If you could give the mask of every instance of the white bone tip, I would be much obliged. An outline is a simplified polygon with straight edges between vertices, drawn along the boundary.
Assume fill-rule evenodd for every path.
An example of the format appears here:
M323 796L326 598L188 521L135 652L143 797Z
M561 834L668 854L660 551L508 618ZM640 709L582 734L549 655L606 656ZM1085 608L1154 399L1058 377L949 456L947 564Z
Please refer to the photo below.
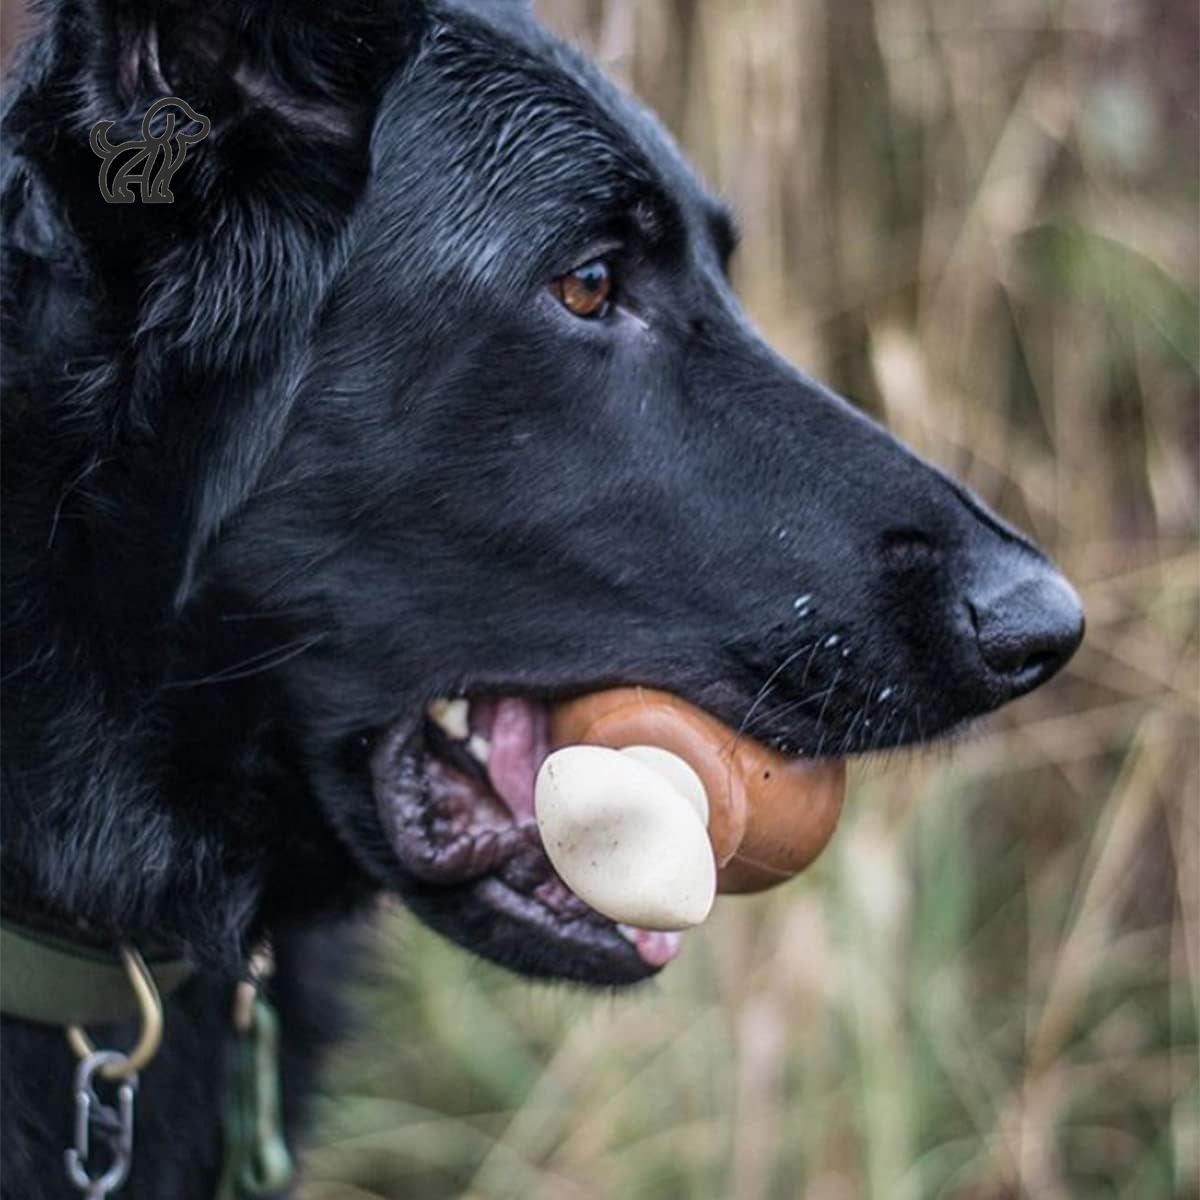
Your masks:
M685 761L657 747L634 747L621 751L595 746L568 746L546 757L535 782L535 812L546 852L562 880L592 908L616 922L651 930L672 931L697 926L709 915L716 893L716 867L706 828L708 803L700 779Z

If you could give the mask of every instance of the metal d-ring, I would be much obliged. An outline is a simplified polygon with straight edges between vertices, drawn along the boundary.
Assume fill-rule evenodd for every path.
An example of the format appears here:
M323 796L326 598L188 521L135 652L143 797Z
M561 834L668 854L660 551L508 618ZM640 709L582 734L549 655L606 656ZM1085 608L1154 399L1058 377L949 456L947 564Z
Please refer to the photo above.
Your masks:
M156 1054L162 1039L163 1025L163 1009L157 986L140 953L132 947L122 944L119 951L132 990L139 1004L141 1023L141 1033L137 1043L129 1053L113 1052L117 1057L105 1061L99 1070L102 1077L109 1080L120 1080L134 1075L145 1067ZM81 1025L69 1025L65 1031L70 1045L80 1059L87 1059L97 1051Z

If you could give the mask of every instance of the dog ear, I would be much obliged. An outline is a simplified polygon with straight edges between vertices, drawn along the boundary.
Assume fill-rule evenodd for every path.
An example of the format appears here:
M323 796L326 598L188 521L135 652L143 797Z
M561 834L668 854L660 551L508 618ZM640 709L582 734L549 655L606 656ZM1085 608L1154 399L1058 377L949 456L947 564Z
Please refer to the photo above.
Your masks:
M109 146L143 136L141 125L151 104L167 96L178 97L210 123L203 154L194 152L184 202L208 189L257 191L260 200L292 207L352 203L365 176L368 135L383 84L403 66L421 37L426 15L423 0L332 0L313 4L282 0L64 0L50 9L50 19L37 60L41 76L17 101L6 124L11 146L40 165L61 192L79 191L80 204L64 196L73 226L85 235L94 218L101 221L104 241L121 241L121 230L195 221L195 211L146 213L142 204L126 205L127 213L105 212L96 183L99 150L89 146L90 131L103 120Z
M88 446L119 445L110 458L139 481L173 478L171 526L187 544L185 564L163 563L185 598L198 553L250 490L277 443L294 382L283 367L302 361L308 337L345 251L343 232L369 178L374 117L386 84L410 63L424 37L428 13L420 0L61 0L47 5L44 27L21 53L6 82L5 237L22 269L13 277L11 338L44 373L87 357L94 365L85 377L38 383L42 391L64 390ZM113 185L122 160L103 156L129 140L144 146L146 113L168 96L190 107L171 129L193 139L170 185L170 202L152 202ZM106 168L113 202L102 191Z
M96 105L111 99L119 112L142 114L148 103L164 95L178 95L219 122L252 113L338 141L359 135L363 113L376 100L381 82L399 67L418 25L423 5L410 0L334 0L328 3L298 3L292 0L109 0L80 6L82 27L90 29L86 50L87 84Z

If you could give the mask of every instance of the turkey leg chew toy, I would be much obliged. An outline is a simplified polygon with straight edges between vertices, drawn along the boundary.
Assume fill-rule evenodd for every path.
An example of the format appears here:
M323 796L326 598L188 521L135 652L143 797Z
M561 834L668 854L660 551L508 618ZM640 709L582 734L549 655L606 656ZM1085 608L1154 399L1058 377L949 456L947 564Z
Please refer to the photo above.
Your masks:
M550 744L556 748L543 763L535 785L535 811L547 853L560 876L589 905L614 920L649 929L683 929L700 923L708 914L716 892L751 892L781 883L807 866L820 853L836 826L844 793L844 764L839 761L811 763L790 759L739 735L710 715L665 692L625 687L589 695L556 707L551 713Z

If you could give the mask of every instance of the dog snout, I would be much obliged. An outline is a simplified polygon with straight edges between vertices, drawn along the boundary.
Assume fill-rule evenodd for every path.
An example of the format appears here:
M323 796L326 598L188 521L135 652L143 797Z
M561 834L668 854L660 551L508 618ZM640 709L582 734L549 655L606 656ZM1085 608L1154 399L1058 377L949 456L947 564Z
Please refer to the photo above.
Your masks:
M982 661L1009 699L1033 689L1054 675L1071 657L1082 640L1085 625L1083 609L1075 590L1050 564L1032 555L1022 555L1017 561L1007 560L1004 571L989 583L968 594L966 603Z

